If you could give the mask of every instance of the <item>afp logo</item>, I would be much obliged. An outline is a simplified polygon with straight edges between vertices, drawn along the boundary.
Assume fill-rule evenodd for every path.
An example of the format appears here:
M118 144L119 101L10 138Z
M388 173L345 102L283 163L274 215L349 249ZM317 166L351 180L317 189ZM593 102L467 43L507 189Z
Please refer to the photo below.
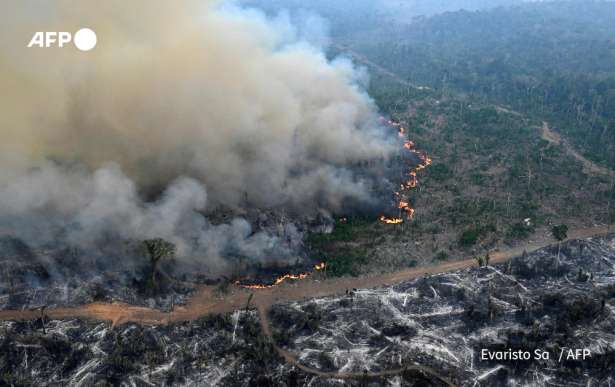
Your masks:
M61 48L68 44L72 41L76 48L82 51L88 51L94 48L97 43L97 37L95 32L88 28L81 28L74 35L69 32L35 32L34 35L27 46L29 48L35 47L42 48L46 48L57 47Z

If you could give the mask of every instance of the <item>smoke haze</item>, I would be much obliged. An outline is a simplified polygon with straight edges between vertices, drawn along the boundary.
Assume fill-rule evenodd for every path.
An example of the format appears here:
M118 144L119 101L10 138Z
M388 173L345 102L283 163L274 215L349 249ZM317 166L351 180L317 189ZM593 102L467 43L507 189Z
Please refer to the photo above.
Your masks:
M218 208L285 208L296 212L339 211L345 201L370 202L371 180L359 177L351 167L358 162L385 159L395 147L380 131L374 104L363 90L367 77L346 59L327 60L319 45L325 43L322 21L312 16L302 17L297 28L285 14L270 20L258 12L216 2L110 1L95 4L69 1L46 2L0 3L0 82L4 105L0 120L0 214L5 232L18 233L30 242L50 241L61 236L72 244L92 244L109 234L130 238L164 237L178 244L181 255L198 254L215 261L231 246L242 254L260 258L276 247L276 237L254 232L245 220L237 219L226 225L212 226L199 213ZM91 52L80 52L73 46L61 48L25 48L35 31L74 31L87 26L98 34L98 45Z

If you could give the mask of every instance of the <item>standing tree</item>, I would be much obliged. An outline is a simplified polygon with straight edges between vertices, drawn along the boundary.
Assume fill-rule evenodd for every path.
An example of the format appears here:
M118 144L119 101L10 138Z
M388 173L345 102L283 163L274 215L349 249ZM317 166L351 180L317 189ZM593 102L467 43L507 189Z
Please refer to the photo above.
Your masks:
M174 244L165 240L161 238L155 238L153 239L144 240L143 244L148 253L151 265L151 284L152 288L157 289L156 274L160 260L174 258L175 254L176 248Z
M478 267L482 267L485 266L485 262L483 257L481 256L476 256L475 259L477 261Z
M567 238L568 228L568 226L564 224L559 224L561 225L556 225L552 227L551 231L553 236L558 242L558 250L557 259L558 269L559 267L559 262L561 247L561 242Z

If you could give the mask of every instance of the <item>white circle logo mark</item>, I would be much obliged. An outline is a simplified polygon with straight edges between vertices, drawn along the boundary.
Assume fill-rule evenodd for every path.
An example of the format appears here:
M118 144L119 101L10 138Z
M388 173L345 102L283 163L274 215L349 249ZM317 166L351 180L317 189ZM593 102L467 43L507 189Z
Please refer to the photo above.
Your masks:
M92 30L88 28L82 28L75 33L73 37L73 41L78 50L84 51L88 51L92 49L96 46L97 42L97 38L96 33Z

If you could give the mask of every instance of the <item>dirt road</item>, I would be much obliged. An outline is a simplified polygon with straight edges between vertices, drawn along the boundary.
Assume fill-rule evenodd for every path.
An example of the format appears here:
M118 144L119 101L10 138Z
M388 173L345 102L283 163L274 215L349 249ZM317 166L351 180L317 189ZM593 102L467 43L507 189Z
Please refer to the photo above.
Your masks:
M392 273L359 277L318 280L304 280L299 282L266 289L251 290L235 287L227 294L219 295L212 286L201 286L186 305L176 307L170 314L158 310L119 303L95 303L74 307L50 309L44 312L48 317L57 319L77 317L111 321L115 325L130 322L152 325L165 324L176 321L192 320L208 314L225 313L246 307L252 293L253 303L257 308L262 331L270 339L279 355L291 364L305 372L321 378L364 380L373 380L383 377L409 373L440 381L449 387L455 384L430 367L418 365L408 365L404 367L376 372L350 373L327 372L306 366L299 361L296 355L278 346L273 338L267 314L270 307L275 304L310 298L330 296L345 293L346 289L359 288L370 288L391 285L425 275L454 271L471 267L477 265L474 259L443 263L436 266L404 270ZM547 246L553 242L544 236L534 241L507 250L491 252L491 263L501 263L521 254L525 251L530 252ZM0 312L0 320L8 320L35 319L41 316L41 310L5 310ZM571 231L569 239L584 238L604 234L609 231L605 225Z
M556 145L563 145L565 152L577 160L582 164L585 171L592 174L598 174L615 177L615 171L597 164L585 157L571 146L569 142L561 138L561 136L551 128L547 122L543 122L541 134L542 138ZM403 79L397 74L372 61L365 56L344 45L337 43L331 43L335 48L350 55L355 61L361 63L382 74L387 76L399 84L420 90L431 89L426 86L420 86ZM497 111L517 115L522 115L519 113L499 105L494 105Z
M404 367L377 372L357 373L348 373L326 372L303 365L298 359L296 355L277 346L273 340L267 312L275 304L342 294L348 289L359 288L373 288L392 285L426 275L454 271L476 266L475 260L471 258L428 267L405 269L397 272L359 277L334 278L321 280L304 280L267 289L249 290L233 286L227 294L218 294L213 286L200 286L186 305L177 306L170 312L120 303L93 303L80 306L50 309L45 311L46 316L53 319L82 318L109 321L114 325L132 322L148 325L158 325L181 321L193 320L208 314L226 313L245 308L252 295L252 302L257 308L263 333L271 340L276 350L285 361L310 374L324 378L347 379L373 379L407 372L419 374L433 379L437 379L449 386L454 386L452 382L429 367L417 365L408 365ZM563 145L566 152L582 163L585 170L591 173L615 176L615 172L596 164L581 155L549 127L548 123L543 122L542 137L549 142L559 145ZM506 250L490 252L492 264L505 262L513 257L548 246L553 242L550 238L543 236L535 240ZM337 45L339 49L348 52L356 60L373 68L406 86L419 89L428 89L427 87L414 85L388 70L344 46ZM1 310L0 320L29 320L41 317L41 310ZM568 239L576 239L605 234L609 231L606 226L596 226L571 231ZM497 107L502 111L518 114L505 109Z
M267 289L251 290L233 287L225 294L218 294L213 286L200 286L188 303L174 308L170 313L154 309L120 303L93 303L80 306L48 309L44 313L51 318L72 318L79 317L110 321L116 325L128 322L135 322L152 325L165 324L177 321L193 320L205 315L231 312L245 307L249 297L253 294L253 304L260 308L269 309L272 305L311 298L315 298L343 294L346 289L359 288L372 288L391 285L429 274L455 271L476 265L474 258L457 261L448 262L435 266L406 269L397 272L356 277L331 278L320 280L304 280ZM510 249L490 252L491 263L501 263L521 254L524 250L530 252L554 243L546 234L534 240ZM40 310L2 310L0 314L0 320L33 319L40 317ZM569 234L569 238L574 239L604 234L608 231L606 225L573 230Z
M586 158L571 146L567 141L562 139L560 135L551 128L547 122L543 122L542 129L542 138L551 143L557 145L562 145L566 153L573 157L582 164L583 168L586 173L597 174L608 176L615 177L615 172L608 168L599 165Z

